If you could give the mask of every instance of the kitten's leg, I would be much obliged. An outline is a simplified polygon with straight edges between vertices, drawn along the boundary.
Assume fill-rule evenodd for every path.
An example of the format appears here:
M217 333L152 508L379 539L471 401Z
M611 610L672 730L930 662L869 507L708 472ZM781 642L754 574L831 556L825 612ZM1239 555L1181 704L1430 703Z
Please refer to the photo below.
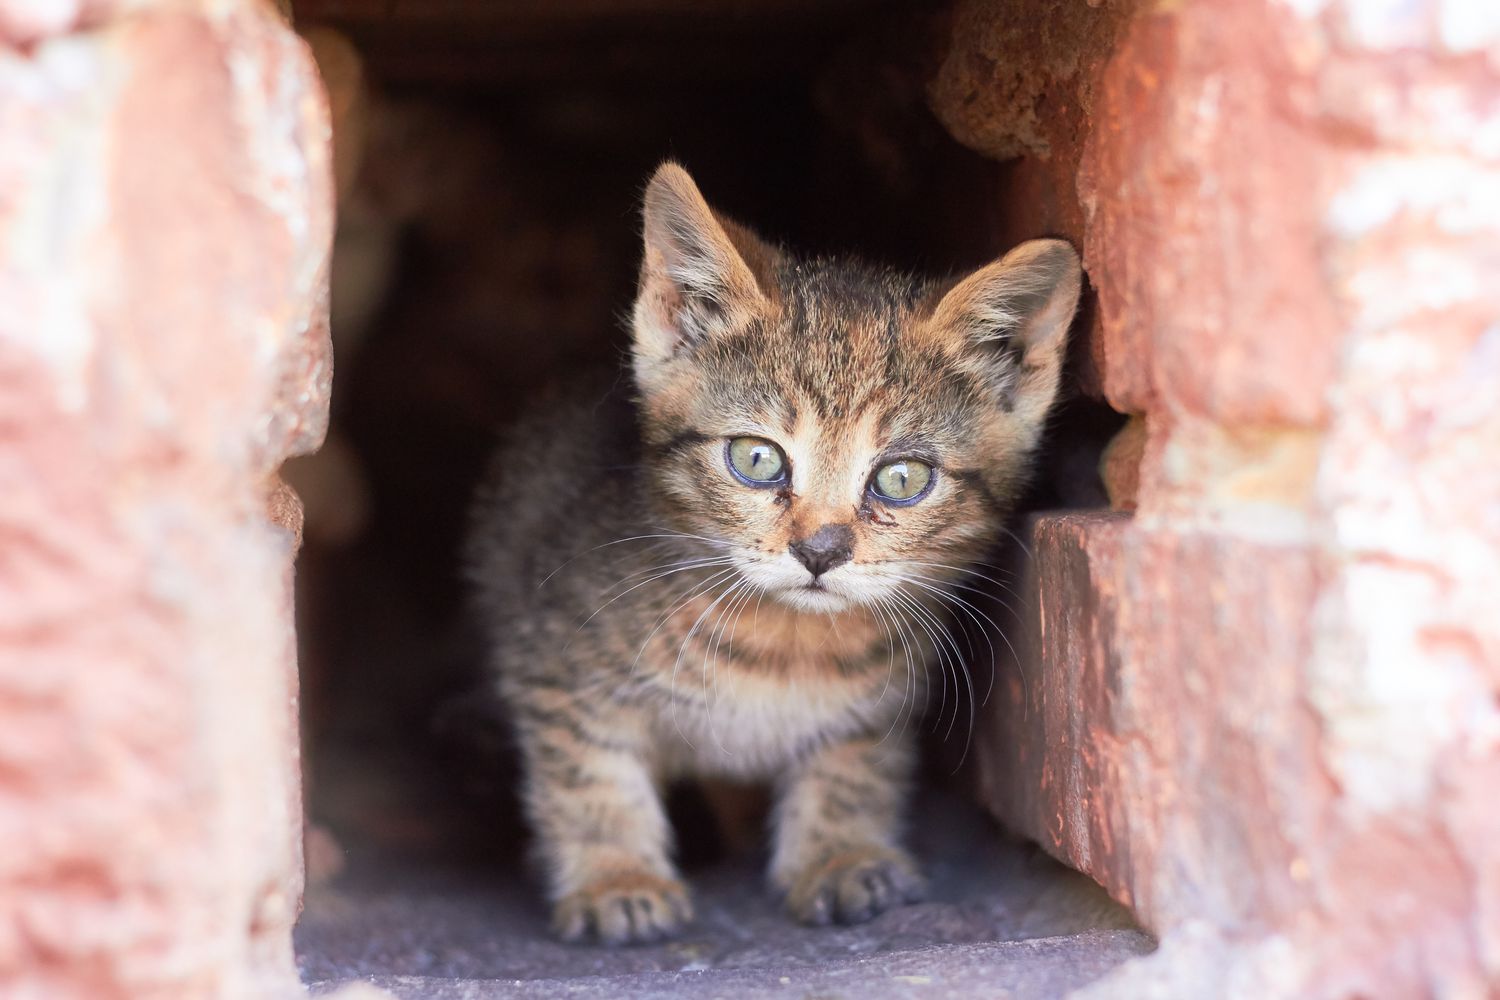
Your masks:
M565 940L576 941L592 935L607 944L647 942L673 935L692 915L687 891L669 858L670 829L633 720L586 711L572 693L555 689L531 692L518 707L521 741L526 764L525 805L546 870L555 931Z
M771 868L772 882L785 892L790 911L801 921L814 924L862 922L883 911L920 898L925 884L910 856L898 845L901 816L914 762L914 751L904 740L861 738L827 746L792 767L783 779L776 817L775 846Z

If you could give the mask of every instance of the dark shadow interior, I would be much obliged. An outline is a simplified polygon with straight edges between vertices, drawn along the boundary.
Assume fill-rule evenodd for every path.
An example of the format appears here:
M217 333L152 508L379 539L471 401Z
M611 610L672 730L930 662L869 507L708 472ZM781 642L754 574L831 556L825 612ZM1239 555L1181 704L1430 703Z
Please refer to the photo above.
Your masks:
M663 948L583 958L546 940L543 911L520 871L525 838L516 820L504 726L481 681L478 645L464 615L456 552L469 494L498 427L559 374L621 363L638 253L637 195L664 156L683 161L716 206L774 238L808 251L857 254L908 269L939 272L977 266L1006 250L1008 167L954 143L927 109L924 88L947 21L923 5L895 3L434 3L429 6L311 0L296 4L299 27L328 24L345 32L366 60L362 166L342 198L333 301L337 371L330 447L288 469L309 507L298 581L309 835L308 915L299 934L305 976L319 983L355 976L515 979L677 971L698 962L756 967L819 962L817 947L890 949L943 942L1052 937L1133 926L1088 882L1007 839L963 799L964 778L938 739L922 814L948 817L915 837L939 862L934 875L955 908L885 929L878 943L794 928L759 891L750 861L727 860L691 795L676 803L685 862L709 884L705 932L722 946L740 925L757 928L757 951L705 945L698 959ZM1095 506L1104 503L1094 467L1119 416L1075 393L1060 409L1032 507Z

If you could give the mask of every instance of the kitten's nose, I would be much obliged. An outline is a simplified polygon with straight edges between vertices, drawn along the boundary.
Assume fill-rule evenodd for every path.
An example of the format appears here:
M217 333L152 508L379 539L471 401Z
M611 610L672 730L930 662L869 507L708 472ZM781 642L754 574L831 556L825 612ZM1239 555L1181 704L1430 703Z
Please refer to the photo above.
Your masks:
M847 524L827 524L803 540L793 542L788 546L791 552L816 578L830 570L849 561L852 556L853 531Z

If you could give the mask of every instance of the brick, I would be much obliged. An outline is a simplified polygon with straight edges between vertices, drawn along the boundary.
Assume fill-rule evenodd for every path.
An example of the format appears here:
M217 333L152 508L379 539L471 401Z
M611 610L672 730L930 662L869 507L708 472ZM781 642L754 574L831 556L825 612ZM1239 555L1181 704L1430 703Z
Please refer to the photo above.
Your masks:
M1500 812L1492 804L1500 767L1500 557L1500 406L1500 163L1500 53L1490 24L1442 3L1275 5L1246 2L1146 8L1128 26L1093 86L1078 182L1086 262L1099 299L1090 348L1102 394L1137 418L1104 467L1115 496L1135 499L1134 514L1045 515L1034 526L1019 677L1005 683L981 731L981 787L996 814L1097 879L1163 936L1159 953L1100 983L1090 994L1200 997L1491 996L1500 993Z
M1034 626L1023 642L1027 684L1011 674L980 731L980 783L991 806L1009 822L1097 880L1169 940L1185 929L1212 927L1223 950L1214 961L1234 966L1260 991L1276 984L1268 967L1286 957L1263 946L1273 938L1288 944L1302 968L1279 992L1214 995L1275 996L1424 995L1482 996L1497 974L1493 932L1498 821L1489 799L1499 764L1495 678L1478 644L1490 640L1477 620L1433 635L1432 606L1406 568L1374 568L1319 549L1143 525L1120 514L1045 515L1036 524L1030 544L1035 555L1023 593ZM1385 653L1348 647L1374 641L1400 643ZM1396 588L1405 605L1382 599L1381 588Z
M329 375L324 286L332 216L326 106L307 51L268 7L252 4L134 6L127 16L91 6L89 31L73 35L69 19L41 26L30 50L0 49L0 423L0 793L0 994L44 998L262 997L298 993L288 935L300 901L300 810L290 589L294 533L268 519L295 527L299 506L272 479L283 456L315 447L326 427Z

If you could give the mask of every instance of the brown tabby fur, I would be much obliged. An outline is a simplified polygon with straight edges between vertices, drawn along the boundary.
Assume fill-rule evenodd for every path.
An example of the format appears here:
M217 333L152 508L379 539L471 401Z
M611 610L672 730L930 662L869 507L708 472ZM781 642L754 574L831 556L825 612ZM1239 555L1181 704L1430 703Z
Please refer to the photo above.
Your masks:
M645 195L645 253L633 324L634 405L580 390L534 414L511 434L476 505L469 564L492 645L494 675L516 721L526 772L524 802L546 868L556 931L568 940L647 941L673 933L691 916L689 896L671 861L671 832L659 798L664 782L698 776L771 783L777 796L770 876L795 916L807 922L858 921L919 896L923 880L899 841L903 804L914 764L910 722L926 700L929 667L959 684L958 649L943 638L944 611L960 610L965 569L994 540L1025 476L1057 387L1064 343L1080 287L1077 257L1062 241L1034 240L957 283L920 280L846 261L798 259L711 212L686 172L670 162L658 170ZM792 477L783 489L748 488L725 468L725 442L742 434L768 438L785 450ZM938 470L931 494L909 507L887 505L865 489L875 467L898 456L921 458ZM817 580L787 549L829 524L852 539L852 558Z

